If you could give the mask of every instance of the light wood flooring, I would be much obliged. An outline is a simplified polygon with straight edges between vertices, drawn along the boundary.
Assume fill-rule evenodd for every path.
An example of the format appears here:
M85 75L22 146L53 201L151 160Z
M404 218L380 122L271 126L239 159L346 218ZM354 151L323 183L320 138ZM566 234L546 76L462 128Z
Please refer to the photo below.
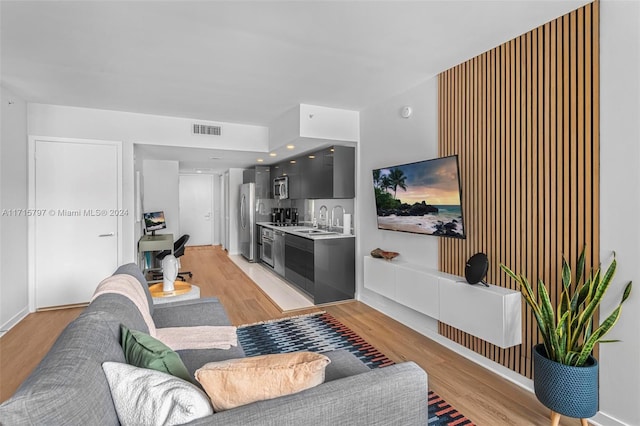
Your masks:
M537 401L534 395L509 382L360 302L350 302L297 311L297 314L325 310L361 336L387 356L397 362L408 360L414 361L428 372L430 388L477 424L481 426L512 425L550 425L549 411ZM293 315L289 312L283 314L270 300L236 265L229 260L226 253L218 246L188 247L186 253L181 259L182 269L193 271L192 282L200 286L202 297L213 296L218 297L224 305L234 326ZM31 314L0 338L0 402L9 398L47 352L63 328L81 312L82 308L72 308ZM562 418L561 426L579 424L579 420Z

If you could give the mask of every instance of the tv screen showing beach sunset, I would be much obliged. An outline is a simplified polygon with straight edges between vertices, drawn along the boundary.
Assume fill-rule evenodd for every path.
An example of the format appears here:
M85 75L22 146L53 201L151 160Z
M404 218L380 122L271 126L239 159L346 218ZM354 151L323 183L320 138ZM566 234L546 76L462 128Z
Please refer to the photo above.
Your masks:
M375 193L378 229L460 238L465 238L461 200L461 194L457 155L373 170L373 184Z

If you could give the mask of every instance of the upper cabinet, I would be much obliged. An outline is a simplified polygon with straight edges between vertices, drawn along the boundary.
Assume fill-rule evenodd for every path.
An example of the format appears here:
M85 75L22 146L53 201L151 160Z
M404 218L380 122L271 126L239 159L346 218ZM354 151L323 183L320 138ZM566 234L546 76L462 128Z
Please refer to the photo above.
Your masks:
M271 177L288 176L289 188L289 198L294 199L355 198L355 147L333 146L279 163L271 167Z
M273 197L272 192L272 183L270 167L268 166L255 166L243 171L243 183L255 183L255 196L259 199L268 199Z
M304 157L300 163L304 165L301 170L304 170L303 179L304 198L316 199L329 198L355 198L355 150L353 147L335 146L311 154Z

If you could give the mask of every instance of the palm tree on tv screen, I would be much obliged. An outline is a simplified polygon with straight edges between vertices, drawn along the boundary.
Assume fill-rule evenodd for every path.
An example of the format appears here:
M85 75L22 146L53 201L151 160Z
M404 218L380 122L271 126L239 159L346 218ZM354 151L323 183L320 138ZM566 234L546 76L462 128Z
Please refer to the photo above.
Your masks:
M381 186L381 173L380 169L375 169L377 170L373 170L373 176L374 186L378 188L382 187Z
M407 178L402 170L398 168L394 168L390 170L388 177L389 187L393 188L394 192L394 198L398 199L397 198L397 188L399 187L406 191L407 188L406 181Z

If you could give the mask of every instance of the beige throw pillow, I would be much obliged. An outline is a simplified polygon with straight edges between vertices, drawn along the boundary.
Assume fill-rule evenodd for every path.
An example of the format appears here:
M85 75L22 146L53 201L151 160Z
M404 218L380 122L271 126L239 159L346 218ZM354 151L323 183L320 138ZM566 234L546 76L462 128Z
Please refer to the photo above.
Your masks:
M195 377L202 386L210 398L215 411L222 411L257 401L269 399L291 394L313 387L324 382L325 368L330 362L329 358L320 354L309 352L289 353L259 356L208 363L195 372Z

